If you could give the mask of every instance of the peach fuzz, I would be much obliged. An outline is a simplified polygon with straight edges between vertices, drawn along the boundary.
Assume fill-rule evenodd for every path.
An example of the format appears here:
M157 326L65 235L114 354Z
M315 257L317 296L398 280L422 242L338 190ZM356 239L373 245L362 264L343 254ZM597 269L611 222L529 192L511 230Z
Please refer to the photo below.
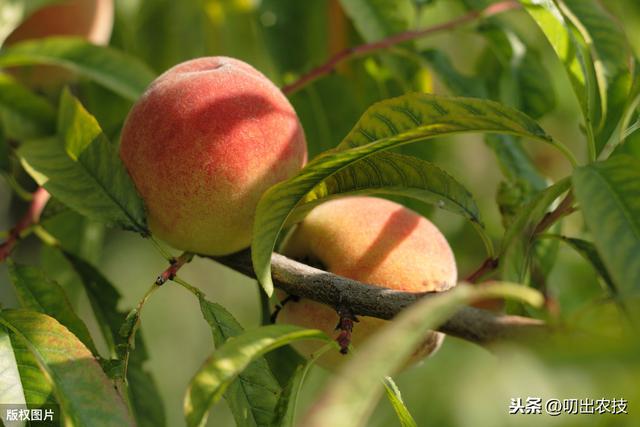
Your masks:
M250 243L255 210L261 195L271 186L295 174L306 162L306 144L304 134L294 109L278 88L256 69L239 60L225 57L207 57L188 61L171 68L154 81L130 111L123 128L120 155L146 205L150 229L156 235L178 249L211 255L228 254L247 247Z
M316 207L287 237L283 244L281 252L290 257L324 269L333 273L369 284L409 292L444 291L456 285L457 271L454 256L446 239L430 221L399 204L383 199L371 197L348 197L330 201ZM331 337L337 337L339 332L334 330L340 318L332 308L307 299L302 299L297 302L289 301L278 314L278 322L296 324L304 327L320 329ZM375 318L361 316L353 329L352 343L356 349L373 333L388 321ZM421 348L416 351L410 362L414 362L436 350L443 338L442 334L433 331L427 336ZM345 359L338 351L330 350L319 359L319 365L332 369ZM314 341L306 341L292 344L303 355L307 357L324 344Z

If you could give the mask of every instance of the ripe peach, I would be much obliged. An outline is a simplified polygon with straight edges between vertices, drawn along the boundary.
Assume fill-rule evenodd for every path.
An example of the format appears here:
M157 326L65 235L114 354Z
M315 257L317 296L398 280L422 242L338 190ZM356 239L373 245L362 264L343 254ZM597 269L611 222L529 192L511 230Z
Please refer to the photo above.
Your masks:
M409 292L442 291L455 286L457 279L457 270L454 257L446 239L430 221L408 209L391 201L372 197L348 197L327 202L313 209L310 213L283 242L282 253L290 257L319 267L336 274L370 284ZM338 333L335 329L339 319L336 313L332 308L307 299L302 299L297 302L291 301L286 304L278 315L278 322L296 324L304 327L320 329L330 336L336 337ZM369 317L360 317L353 330L352 342L356 348L387 321ZM415 362L438 348L444 335L433 331L426 337L423 345L414 355L410 361ZM334 367L344 359L338 351L331 350L319 359L319 364L329 368ZM323 345L313 340L293 344L299 352L307 357Z
M15 29L6 40L8 45L24 40L42 38L50 36L75 36L82 37L95 44L104 45L108 43L112 31L114 10L113 0L69 0L44 7L36 11Z
M258 71L242 61L225 57L207 57L187 61L168 70L153 82L131 110L123 128L120 155L146 205L151 232L177 248L210 255L228 254L249 246L256 205L263 192L272 185L295 174L306 162L306 144L303 131L293 107L277 87Z
M26 40L43 38L53 36L75 36L85 38L90 42L99 45L108 45L113 26L114 12L114 5L113 0L67 0L40 8L30 16L9 35L5 42L7 46ZM52 86L59 85L69 80L71 76L69 72L53 66L34 66L30 67L20 67L19 71L14 71L18 78L30 86Z

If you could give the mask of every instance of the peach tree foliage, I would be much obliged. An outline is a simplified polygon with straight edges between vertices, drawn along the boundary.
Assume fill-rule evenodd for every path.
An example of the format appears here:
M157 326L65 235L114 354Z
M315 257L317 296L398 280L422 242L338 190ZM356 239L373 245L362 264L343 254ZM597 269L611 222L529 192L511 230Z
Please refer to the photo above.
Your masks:
M623 296L637 293L640 282L640 161L629 145L639 119L640 85L635 60L620 26L593 0L497 2L523 8L529 23L545 40L544 46L532 46L506 13L499 19L489 0L464 0L459 3L477 25L464 28L482 38L485 46L473 75L458 72L445 46L425 49L416 39L401 44L402 55L390 55L391 50L369 53L376 61L358 61L357 73L369 106L363 114L350 103L357 90L356 83L319 72L308 84L323 103L337 92L347 99L333 113L339 116L332 133L322 129L313 119L309 92L290 93L310 140L317 140L311 160L297 175L266 190L258 205L251 246L252 266L266 296L274 292L270 258L283 231L301 220L315 205L346 195L375 194L402 198L417 206L428 204L464 219L471 225L468 239L482 241L486 260L472 279L488 276L516 284L482 288L464 287L412 305L336 373L308 412L297 418L300 425L363 425L385 389L402 425L416 425L391 377L425 332L438 327L461 306L488 297L508 298L540 307L540 290L552 267L558 245L565 244L577 251L606 284L607 297L616 301L635 323L638 318ZM65 418L75 425L167 425L157 384L143 365L150 351L138 330L145 302L163 286L180 285L196 297L204 320L210 326L215 349L194 376L185 394L184 415L188 426L204 425L211 406L224 397L239 426L294 425L297 396L313 360L306 362L278 349L300 339L333 342L320 332L287 325L268 325L246 332L233 315L234 307L223 307L175 274L194 256L184 253L131 311L120 309L117 289L95 266L97 260L81 256L76 243L58 239L46 231L46 224L70 211L111 228L124 229L156 242L148 229L144 206L119 158L116 143L123 115L157 74L145 62L163 70L171 59L171 48L154 58L141 47L135 55L124 47L98 47L78 39L51 37L0 48L0 68L42 64L62 66L75 72L110 102L111 111L98 103L82 85L52 97L27 88L9 73L0 73L0 170L17 197L28 197L18 181L45 188L52 196L38 217L18 230L20 235L5 234L1 253L20 306L0 310L0 380L16 387L0 387L1 403L59 404ZM505 232L497 238L485 227L481 208L463 181L420 154L440 138L463 133L483 133L503 176L496 198ZM428 2L384 0L340 0L362 47L416 28L416 12ZM79 278L108 351L100 353L89 330L62 288L38 266L15 262L11 250L30 233L64 262L64 268ZM281 73L298 75L327 60L304 34L293 38L277 25L264 33L271 57ZM581 113L583 139L567 145L538 122L556 106L553 82L567 77ZM546 144L570 166L570 174L551 183L525 150L528 144ZM12 0L0 5L0 42L33 8L47 3ZM416 75L427 72L444 84L437 94L423 93ZM559 226L563 217L576 211L583 218L586 230L565 232ZM543 48L550 51L567 76L554 76L540 60ZM262 2L281 14L301 10L294 0ZM516 313L540 314L515 301L506 307ZM585 156L575 155L568 146L584 148ZM381 82L389 87L385 96L375 89ZM175 261L158 246L167 261Z

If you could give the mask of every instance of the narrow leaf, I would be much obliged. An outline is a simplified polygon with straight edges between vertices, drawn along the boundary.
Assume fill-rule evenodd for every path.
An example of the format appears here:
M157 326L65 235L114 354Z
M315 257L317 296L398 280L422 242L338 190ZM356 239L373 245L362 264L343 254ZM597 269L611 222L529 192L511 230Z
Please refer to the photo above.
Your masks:
M317 330L304 329L290 325L269 325L247 332L228 341L214 352L212 356L206 361L191 381L185 397L184 406L186 421L188 426L200 426L204 425L209 408L221 398L229 386L248 365L257 358L274 349L298 340L309 339L330 340L324 333Z
M399 389L391 377L387 376L384 379L385 390L388 398L394 409L402 427L417 427L417 424L404 403Z
M570 23L553 0L521 0L526 9L539 26L567 71L572 86L580 105L587 127L593 129L593 113L592 109L593 99L597 97L593 66L589 57L588 49L583 39L575 33Z
M273 416L280 392L280 386L271 371L267 362L262 356L252 361L227 388L224 395L234 416L237 426L268 426ZM232 315L220 305L208 301L200 296L200 305L202 313L211 329L216 348L222 347L229 339L243 334L244 330Z
M110 351L112 359L119 356L118 350L125 342L118 332L126 316L126 312L120 311L117 307L122 296L109 280L96 268L84 260L70 253L65 251L64 255L80 278L92 308L99 327ZM130 397L138 426L143 427L159 427L166 426L166 417L161 395L158 386L148 370L144 365L148 357L143 337L139 331L136 340L136 349L130 356L127 372L127 377ZM121 363L116 363L117 369L121 369ZM117 372L115 376L122 376L121 372Z
M112 48L95 45L81 38L61 37L51 37L42 39L24 41L0 50L0 67L6 67L41 64L62 66L93 80L120 95L134 101L140 96L156 75L144 64L135 58Z
M557 236L560 240L564 242L572 248L594 267L595 271L602 277L608 289L611 296L616 297L619 293L612 279L594 245L590 242L581 239L562 236Z
M292 212L319 183L345 168L374 154L409 143L427 140L435 137L465 132L485 132L515 134L555 144L547 134L532 120L523 114L494 102L476 99L443 97L425 94L411 94L378 103L370 107L353 129L336 149L325 153L315 158L295 176L270 188L262 197L257 207L252 246L252 258L257 277L269 295L273 290L270 269L270 261L277 237Z
M631 59L631 49L622 30L612 17L597 0L559 0L562 12L571 21L587 44L590 49L592 58L594 62L594 71L600 98L600 107L597 125L596 142L598 152L602 149L618 123L625 107L632 82L629 66Z
M35 140L27 142L19 148L18 153L25 160L35 179L55 197L85 216L124 228L145 234L147 233L145 213L143 204L119 157L115 146L107 141L96 121L69 92L65 91L62 97L60 108L58 139Z
M75 425L126 426L134 425L127 411L126 406L88 349L72 334L53 318L37 312L25 310L7 310L0 313L0 322L14 333L20 339L26 342L30 350L34 354L42 368L53 382L57 398L63 412Z
M617 288L623 293L637 289L640 284L640 161L628 155L618 155L606 161L592 164L576 169L572 175L576 198L583 213L585 223L593 235L594 243L601 257Z
M542 295L532 289L517 285L499 284L485 287L458 286L451 291L420 300L401 313L367 341L351 359L347 361L329 381L325 389L299 424L306 427L345 426L363 426L383 391L382 380L403 365L407 359L424 338L427 332L436 328L461 306L483 298L515 298L540 306L543 301Z
M51 316L63 325L81 341L86 347L90 349L94 356L99 356L92 338L84 322L78 317L69 301L65 292L59 284L48 278L42 270L34 267L8 262L9 276L14 286L17 296L22 308L39 312Z
M283 389L279 399L275 408L273 420L270 425L273 427L293 427L295 419L296 394L298 393L304 379L304 375L307 370L307 365L298 365L298 366L284 389Z

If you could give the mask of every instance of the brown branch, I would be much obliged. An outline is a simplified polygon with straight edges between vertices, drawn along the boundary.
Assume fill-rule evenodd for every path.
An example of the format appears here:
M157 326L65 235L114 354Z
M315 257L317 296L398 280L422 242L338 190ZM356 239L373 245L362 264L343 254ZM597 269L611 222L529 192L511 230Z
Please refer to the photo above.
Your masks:
M515 1L505 1L493 4L481 11L472 11L462 16L447 22L423 29L403 32L375 42L361 45L343 50L334 55L325 63L309 71L292 83L282 87L282 92L288 95L291 95L313 81L325 75L330 73L340 64L348 60L375 52L376 51L387 49L399 44L424 37L435 33L454 29L460 26L474 21L481 18L486 18L500 14L510 10L520 8L520 4Z
M10 231L7 240L0 245L0 262L6 260L21 237L22 233L27 229L38 222L40 218L40 216L50 197L49 193L44 188L40 187L32 194L32 199L28 209L23 216L18 222Z
M336 309L347 305L355 316L369 316L384 319L391 319L402 310L420 298L428 298L433 293L409 293L373 286L332 274L298 262L274 252L272 256L272 271L275 286L292 295L311 299L326 304ZM535 319L515 316L497 315L487 311L470 307L463 307L438 329L442 332L481 344L504 338L513 337L546 329L543 322ZM232 255L221 257L209 257L216 261L250 277L255 277L249 251L246 250Z

